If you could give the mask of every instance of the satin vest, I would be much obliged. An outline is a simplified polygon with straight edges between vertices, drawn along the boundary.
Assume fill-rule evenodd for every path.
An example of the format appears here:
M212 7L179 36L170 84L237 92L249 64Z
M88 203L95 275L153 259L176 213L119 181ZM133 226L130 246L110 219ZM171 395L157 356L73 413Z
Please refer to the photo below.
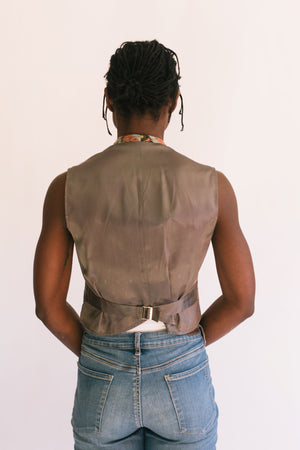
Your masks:
M218 210L217 173L214 168L197 162L163 144L150 142L129 142L120 144L114 144L103 151L94 155L82 163L68 169L66 178L65 197L66 224L74 240L79 262L85 282L84 299L80 315L84 328L98 335L108 335L122 333L140 324L146 319L164 322L169 334L185 334L195 329L201 318L198 291L198 273L207 251L216 224Z

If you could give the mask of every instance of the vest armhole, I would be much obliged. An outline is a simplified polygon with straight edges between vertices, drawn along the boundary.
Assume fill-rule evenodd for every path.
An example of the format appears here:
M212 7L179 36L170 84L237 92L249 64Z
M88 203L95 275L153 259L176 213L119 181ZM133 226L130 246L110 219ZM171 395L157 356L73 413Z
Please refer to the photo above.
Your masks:
M70 169L67 169L66 173L65 186L64 200L65 210L65 218L66 224L68 231L72 234L70 227L69 218L69 173Z
M212 167L214 176L213 185L213 195L215 207L215 223L214 223L212 235L213 235L218 219L219 211L219 191L218 174L217 169L214 167Z
M219 190L218 173L217 171L214 167L215 177L215 196L216 214L218 220L219 206Z

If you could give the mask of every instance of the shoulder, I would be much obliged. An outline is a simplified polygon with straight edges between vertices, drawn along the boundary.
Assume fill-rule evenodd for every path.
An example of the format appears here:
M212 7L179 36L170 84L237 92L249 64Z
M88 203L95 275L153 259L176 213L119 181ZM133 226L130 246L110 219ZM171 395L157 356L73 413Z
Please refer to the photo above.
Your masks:
M223 172L216 170L217 177L218 183L218 188L223 192L233 192L233 189L231 184L229 180L225 175Z
M65 212L65 204L64 200L65 196L65 187L67 171L56 176L52 181L49 186L45 197L44 204L43 215L44 223L48 223L54 221L52 220L58 219L62 222L64 222Z
M205 169L215 169L211 166L206 164L201 163L181 152L169 146L162 146L163 150L167 150L168 154L173 156L173 158L177 158L179 160L177 161L185 162L188 164L193 165L193 166Z
M193 173L201 173L202 175L206 174L206 176L211 177L213 182L217 185L217 172L214 166L202 163L178 151L171 147L167 146L165 148L169 157L174 161L174 164L182 169L188 169Z
M111 158L111 157L114 153L113 149L114 149L115 145L111 145L103 150L94 154L90 156L86 159L79 162L79 163L75 164L67 169L66 173L66 177L68 180L68 176L73 174L74 173L79 173L84 170L88 168L92 169L96 165L98 161L101 163Z
M228 178L220 171L216 171L217 176L218 190L218 224L225 222L238 224L238 208L236 196L233 188Z
M218 185L219 199L223 202L228 201L230 202L236 199L234 190L228 178L221 172L216 170L217 179Z
M56 176L52 181L49 186L49 189L54 190L61 188L65 184L67 173L67 171L64 172Z
M65 172L58 175L53 179L48 188L46 196L46 199L51 200L61 197L61 195L64 195L67 172Z

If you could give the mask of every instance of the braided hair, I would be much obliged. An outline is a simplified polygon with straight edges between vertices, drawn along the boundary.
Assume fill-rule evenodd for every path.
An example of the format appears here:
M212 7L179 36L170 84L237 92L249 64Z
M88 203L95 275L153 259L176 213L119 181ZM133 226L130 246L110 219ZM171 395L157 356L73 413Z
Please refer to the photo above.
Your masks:
M175 52L167 48L156 40L150 41L127 41L122 44L111 57L109 69L104 77L107 81L107 92L108 96L113 102L118 111L125 117L129 117L134 113L141 115L145 114L146 112L150 113L154 120L158 120L161 107L169 103L169 99L173 100L174 105L179 87L180 71L178 58ZM108 133L110 134L107 122L107 105L105 109L105 94L103 100L103 117L106 121ZM181 114L181 132L184 128L183 121L183 101L182 96L180 93L181 105L180 114ZM178 71L175 69L178 65Z

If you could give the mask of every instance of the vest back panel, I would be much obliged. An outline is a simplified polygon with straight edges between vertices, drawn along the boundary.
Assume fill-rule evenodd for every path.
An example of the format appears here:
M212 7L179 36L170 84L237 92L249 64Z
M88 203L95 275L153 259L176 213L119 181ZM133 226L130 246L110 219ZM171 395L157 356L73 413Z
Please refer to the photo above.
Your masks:
M165 145L145 142L131 142L120 144L115 144L78 165L68 169L66 181L65 204L67 226L73 237L82 272L88 286L97 295L117 304L140 305L159 305L175 301L192 290L198 278L198 274L209 245L217 221L217 174L214 168L197 162ZM138 321L134 321L129 325L136 326Z

